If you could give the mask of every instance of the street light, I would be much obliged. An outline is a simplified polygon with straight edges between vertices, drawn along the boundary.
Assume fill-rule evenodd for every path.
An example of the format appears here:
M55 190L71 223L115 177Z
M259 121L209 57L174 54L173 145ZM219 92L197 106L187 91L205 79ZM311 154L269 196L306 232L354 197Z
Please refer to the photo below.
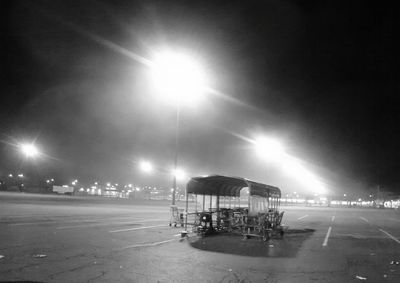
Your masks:
M178 168L174 170L172 171L174 172L172 172L174 176L177 180L181 180L184 179L185 175L185 172L182 170Z
M173 52L168 50L155 54L152 66L152 74L153 84L158 95L165 101L174 105L192 105L197 104L204 94L206 86L206 78L205 73L199 63L193 58L185 54Z
M254 143L256 152L260 157L267 160L268 161L281 161L285 154L284 148L282 144L276 139L267 137L258 137L260 138L256 139Z
M153 85L155 86L157 94L165 101L172 104L176 107L175 149L174 166L174 172L176 173L178 164L179 138L180 110L181 106L186 105L197 105L204 94L207 85L205 73L198 62L185 54L168 51L164 51L155 55L152 64L152 71ZM175 195L177 184L177 175L178 174L173 174L173 184L172 205L175 205Z
M325 193L326 189L324 184L320 181L318 177L315 175L305 166L306 164L300 160L286 152L284 146L277 139L269 137L260 137L253 141L254 147L256 152L258 156L267 162L272 162L278 164L280 168L288 174L292 176L300 182L305 186L313 189L315 193Z
M139 165L140 169L144 172L149 174L150 173L153 171L153 166L150 162L146 161L141 161Z
M29 158L33 158L35 157L39 154L39 150L37 148L34 144L21 144L20 147L20 149L25 156Z

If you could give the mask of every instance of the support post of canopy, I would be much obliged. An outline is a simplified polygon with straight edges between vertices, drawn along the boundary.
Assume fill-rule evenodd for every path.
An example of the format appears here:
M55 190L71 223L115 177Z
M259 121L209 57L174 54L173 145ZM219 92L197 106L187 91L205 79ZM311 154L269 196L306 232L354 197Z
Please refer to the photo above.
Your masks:
M250 202L251 194L251 186L249 183L248 192L248 210L250 214L251 209L250 204L251 206L251 200Z
M216 202L217 218L217 227L220 227L220 212L219 205L220 197L218 194L216 198Z
M187 186L186 189L186 208L185 223L185 231L187 231L187 226L188 210L188 197Z

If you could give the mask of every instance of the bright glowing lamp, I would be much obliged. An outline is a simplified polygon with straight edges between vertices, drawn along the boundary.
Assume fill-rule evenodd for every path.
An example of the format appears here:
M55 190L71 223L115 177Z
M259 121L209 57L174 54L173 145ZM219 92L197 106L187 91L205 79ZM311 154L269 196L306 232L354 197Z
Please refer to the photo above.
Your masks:
M183 170L179 169L175 169L174 171L173 169L173 174L176 178L177 180L181 180L185 178L185 174Z
M37 148L34 144L21 144L20 147L21 150L24 155L29 158L33 158L37 156L39 153L38 149Z
M281 161L281 160L285 155L284 147L282 145L278 140L272 138L262 137L257 139L254 143L255 143L255 147L256 153L262 158L267 160L265 161L273 161L271 162Z
M147 173L151 173L153 171L153 167L151 163L147 161L144 161L140 162L140 168L143 172Z
M156 55L153 61L152 76L155 89L158 94L166 101L175 105L187 104L192 105L199 101L205 92L206 82L205 74L198 62L192 58L184 54L166 51Z

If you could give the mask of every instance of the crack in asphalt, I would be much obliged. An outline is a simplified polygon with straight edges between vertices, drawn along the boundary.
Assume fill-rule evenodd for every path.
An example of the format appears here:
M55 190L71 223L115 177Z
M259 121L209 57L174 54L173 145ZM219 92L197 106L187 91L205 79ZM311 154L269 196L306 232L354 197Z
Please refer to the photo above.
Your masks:
M91 261L90 263L83 264L76 267L65 270L60 271L49 275L48 277L51 279L54 279L54 277L58 276L65 273L72 272L79 270L81 270L94 265L95 264Z
M88 283L100 278L104 276L106 273L105 271L102 271L101 274L88 279L86 282L88 282Z

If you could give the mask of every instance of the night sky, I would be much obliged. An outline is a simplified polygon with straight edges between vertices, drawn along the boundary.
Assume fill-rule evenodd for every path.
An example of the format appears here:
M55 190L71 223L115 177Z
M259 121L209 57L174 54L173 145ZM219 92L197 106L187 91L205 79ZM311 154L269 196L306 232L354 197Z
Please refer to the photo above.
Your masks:
M123 51L147 58L162 45L194 54L206 69L211 87L225 96L208 94L201 105L181 109L179 164L192 176L202 174L223 174L241 176L279 186L285 191L308 191L275 168L256 157L249 143L239 136L251 138L260 133L279 137L290 154L304 161L315 174L322 178L331 191L368 190L379 185L388 190L400 192L399 151L400 138L398 125L400 121L399 72L399 11L387 3L370 5L363 1L205 1L144 1L1 1L1 42L0 175L22 171L45 178L54 177L62 183L77 178L86 182L93 181L129 182L169 186L172 178L164 173L173 167L175 136L175 108L154 99L148 78L149 68ZM14 145L20 141L34 141L44 154L37 160L24 160ZM145 177L137 168L137 161L147 159L157 164L159 173Z

